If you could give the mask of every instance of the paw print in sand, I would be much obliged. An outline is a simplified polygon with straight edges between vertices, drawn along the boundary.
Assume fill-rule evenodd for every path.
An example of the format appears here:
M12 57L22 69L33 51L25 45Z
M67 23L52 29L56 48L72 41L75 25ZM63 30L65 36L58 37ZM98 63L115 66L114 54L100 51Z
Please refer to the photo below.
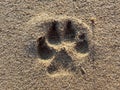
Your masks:
M49 26L45 26L47 27L47 31L46 31L45 35L42 36L38 38L37 43L37 47L38 55L40 59L44 60L45 63L47 59L48 60L51 60L50 64L47 67L47 72L50 74L54 74L63 71L73 72L76 71L77 67L76 68L75 62L84 62L84 61L89 54L90 52L90 47L91 33L87 25L83 23L73 19L73 21L70 17L69 19L58 19L52 20L49 22ZM81 71L83 74L85 73L84 70L83 71L81 67Z

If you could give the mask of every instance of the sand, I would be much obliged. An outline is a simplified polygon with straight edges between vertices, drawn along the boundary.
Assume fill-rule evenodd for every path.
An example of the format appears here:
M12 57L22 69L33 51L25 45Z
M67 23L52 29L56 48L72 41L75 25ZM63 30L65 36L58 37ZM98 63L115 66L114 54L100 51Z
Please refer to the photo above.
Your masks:
M120 21L119 17L120 7L120 0L0 0L0 90L120 90Z

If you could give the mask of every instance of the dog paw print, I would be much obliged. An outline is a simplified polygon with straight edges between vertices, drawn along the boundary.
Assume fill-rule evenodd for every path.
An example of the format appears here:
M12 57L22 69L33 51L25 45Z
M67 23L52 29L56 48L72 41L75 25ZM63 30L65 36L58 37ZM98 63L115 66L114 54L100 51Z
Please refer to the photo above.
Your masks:
M75 21L70 19L64 19L66 20L61 19L63 20L54 20L49 22L49 26L47 26L47 30L45 34L45 35L42 36L38 38L37 43L37 45L38 55L40 59L44 60L45 63L47 59L48 60L51 60L49 65L47 67L47 72L50 74L54 74L63 71L67 71L69 72L76 71L77 67L76 68L75 63L76 61L83 62L88 55L89 55L90 51L90 36L91 34L89 29L84 23ZM82 70L81 71L82 73L86 73Z

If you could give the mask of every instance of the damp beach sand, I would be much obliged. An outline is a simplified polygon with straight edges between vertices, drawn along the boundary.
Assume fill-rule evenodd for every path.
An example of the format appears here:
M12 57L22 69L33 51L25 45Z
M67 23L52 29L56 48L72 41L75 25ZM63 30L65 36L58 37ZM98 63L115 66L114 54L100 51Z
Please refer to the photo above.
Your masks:
M120 0L0 0L0 90L120 90L120 20L119 16L120 8Z

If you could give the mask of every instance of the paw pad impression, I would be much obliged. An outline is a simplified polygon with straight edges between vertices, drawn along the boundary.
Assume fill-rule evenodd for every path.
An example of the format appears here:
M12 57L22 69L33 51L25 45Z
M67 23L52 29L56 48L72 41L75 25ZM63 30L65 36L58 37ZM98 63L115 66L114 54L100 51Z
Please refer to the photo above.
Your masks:
M79 62L80 63L84 62L87 56L89 55L90 51L90 47L91 43L92 35L91 31L87 25L81 21L77 19L69 17L56 17L51 18L48 18L48 20L45 20L33 21L37 23L43 23L40 25L44 25L45 28L41 28L41 33L42 31L43 35L40 34L40 36L36 35L37 37L37 50L39 58L40 59L45 61L43 62L45 62L49 60L50 62L46 69L49 74L54 74L63 71L67 71L69 72L76 71L77 67L75 66L75 62Z

